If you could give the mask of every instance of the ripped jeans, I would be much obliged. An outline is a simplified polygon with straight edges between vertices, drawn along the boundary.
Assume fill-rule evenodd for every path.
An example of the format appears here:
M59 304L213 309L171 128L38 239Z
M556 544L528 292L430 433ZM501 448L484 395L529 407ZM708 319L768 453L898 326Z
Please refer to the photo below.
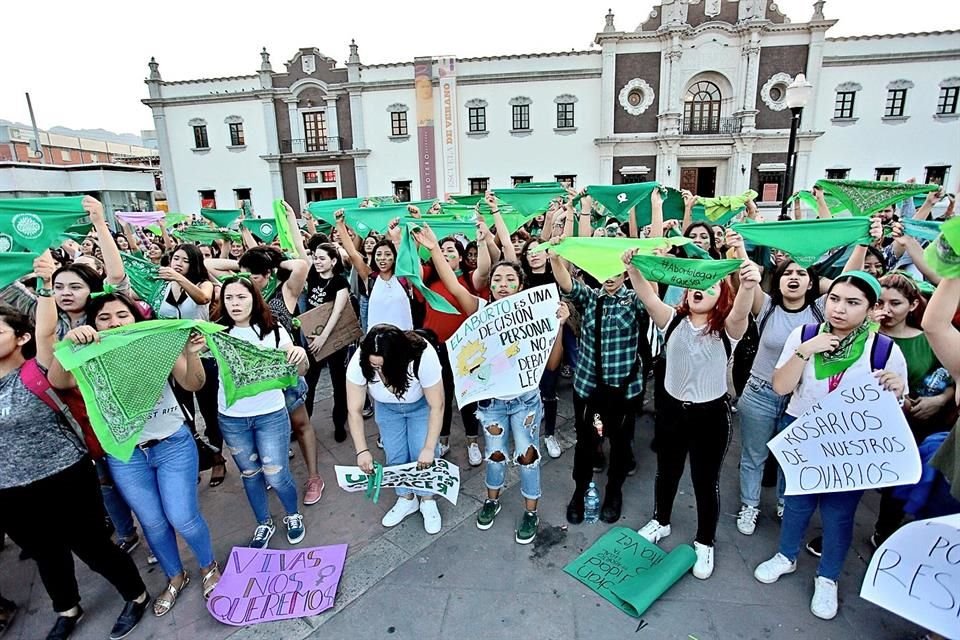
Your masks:
M478 402L477 417L482 427L486 455L485 476L486 487L490 490L499 491L504 487L508 454L508 438L512 436L514 448L514 461L519 465L520 491L524 498L537 501L541 495L539 435L543 406L538 388L511 400L489 399ZM519 459L532 450L534 460L528 464L522 464Z
M274 489L288 515L298 512L297 490L288 463L288 450L290 442L291 425L287 411L283 409L259 416L236 417L219 414L220 426L224 441L240 471L245 492L258 523L267 523L271 518L268 502L267 483Z

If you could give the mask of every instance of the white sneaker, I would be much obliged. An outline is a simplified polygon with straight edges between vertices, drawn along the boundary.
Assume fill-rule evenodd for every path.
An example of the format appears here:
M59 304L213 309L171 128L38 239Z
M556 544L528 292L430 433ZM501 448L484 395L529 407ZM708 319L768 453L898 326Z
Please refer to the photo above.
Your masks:
M638 530L638 534L650 542L654 544L669 536L671 532L671 525L661 525L655 518L648 522L648 523Z
M419 509L423 518L424 528L427 533L432 535L438 533L441 529L441 517L435 499L425 499L420 502Z
M439 440L436 447L436 457L442 457L446 455L450 450L449 443L445 443Z
M740 533L747 536L751 535L755 532L757 519L759 512L759 508L747 505L742 505L737 521L737 527Z
M476 442L470 442L467 447L468 459L470 465L475 467L481 465L483 458L479 447Z
M796 571L797 566L795 561L791 561L785 556L779 552L770 559L762 563L755 569L754 576L759 582L766 584L770 584L774 583L782 576Z
M409 499L403 497L399 497L395 505L386 513L381 522L384 527L392 527L397 525L410 515L418 511L419 506L419 502L416 496Z
M709 545L702 544L695 541L693 545L696 555L696 561L692 571L693 575L698 579L705 580L711 576L714 568L714 547Z
M553 459L559 458L562 454L562 449L558 441L554 435L548 435L544 440L548 454Z
M836 616L838 609L838 600L837 596L838 588L836 582L818 575L815 579L815 590L810 604L811 613L817 617L826 620L832 619Z

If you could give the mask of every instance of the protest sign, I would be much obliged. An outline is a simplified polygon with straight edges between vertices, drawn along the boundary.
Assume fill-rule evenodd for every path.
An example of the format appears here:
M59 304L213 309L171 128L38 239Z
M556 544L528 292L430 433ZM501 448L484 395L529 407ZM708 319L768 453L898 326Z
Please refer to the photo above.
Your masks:
M359 321L352 304L348 302L343 308L337 323L318 354L313 358L318 362L346 346L351 344L363 336ZM335 302L329 302L321 305L297 317L300 322L300 327L303 334L308 339L321 334L333 310Z
M914 484L920 479L921 465L918 449L896 397L884 389L872 374L865 374L845 382L768 442L767 446L774 454L783 471L786 483L786 495L818 494Z
M565 567L564 571L629 615L639 617L696 563L696 554L691 546L683 544L668 553L645 539L633 530L622 527L617 527L610 530L582 554Z
M335 545L293 550L256 549L234 546L228 557L220 581L207 602L207 609L215 619L225 624L243 626L278 620L314 616L333 607L347 552L348 544Z
M887 539L873 555L861 588L860 596L927 629L953 640L960 640L960 514L911 522L900 528Z
M480 400L499 397L513 397L531 390L537 389L559 329L557 314L559 295L555 284L549 284L520 292L488 304L469 317L447 342L454 377L456 398L460 407Z
M460 472L457 466L441 458L437 458L433 466L422 470L417 469L417 461L401 465L383 467L380 488L407 488L426 492L443 497L456 506L460 487ZM336 465L335 469L338 485L347 492L366 491L371 478L356 466L346 466Z

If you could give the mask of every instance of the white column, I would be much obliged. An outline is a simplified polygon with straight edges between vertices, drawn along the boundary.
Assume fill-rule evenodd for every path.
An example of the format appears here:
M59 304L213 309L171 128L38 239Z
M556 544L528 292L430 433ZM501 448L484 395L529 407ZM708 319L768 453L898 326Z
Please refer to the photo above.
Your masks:
M329 149L332 151L340 151L339 138L340 134L339 129L338 115L336 102L336 96L326 98L326 115L327 135L332 141Z
M299 114L297 100L296 98L285 99L288 110L288 115L290 127L291 145L291 151L298 151L294 146L293 140L303 140L302 121Z
M825 31L821 29L811 32L811 39L808 51L808 58L806 68L808 72L806 75L807 81L813 85L813 95L805 107L801 117L800 130L813 130L816 125L816 107L820 93L831 90L827 87L823 87L819 79L822 63Z
M267 155L279 155L279 150L278 135L275 109L273 99L268 97L261 100L263 112L263 122L265 130L267 145Z
M272 194L272 200L283 199L284 195L279 157L274 159L267 160L270 177L271 190ZM295 203L290 203L295 207Z
M362 97L360 91L355 91L351 90L349 93L350 105L351 125L354 149L366 149L363 121L363 110ZM359 192L359 181L358 183L358 194Z
M152 109L159 150L160 162L164 177L164 192L166 196L169 210L175 212L180 210L177 191L175 174L167 125L163 106L156 106Z
M616 94L617 88L615 84L616 60L616 43L611 41L605 41L602 47L601 103L602 112L601 117L601 136L605 137L612 136L614 132L614 110L618 108ZM605 184L604 180L601 172L601 183Z
M613 157L607 149L601 151L601 154L599 160L599 169L598 184L613 184Z
M357 197L362 197L370 195L369 191L367 167L366 157L354 157L355 177L356 187L357 193Z

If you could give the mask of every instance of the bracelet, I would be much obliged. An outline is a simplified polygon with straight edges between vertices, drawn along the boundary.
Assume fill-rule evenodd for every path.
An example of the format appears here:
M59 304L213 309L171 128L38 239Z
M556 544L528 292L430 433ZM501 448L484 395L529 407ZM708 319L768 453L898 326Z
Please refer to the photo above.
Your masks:
M364 449L364 450L357 452L356 457L364 453L368 453L369 451L369 449Z
M810 360L810 356L808 356L804 357L799 351L800 350L796 350L794 354L796 357L805 362L807 362Z
M41 297L51 297L53 294L53 289L51 288L41 287L36 290L36 294Z

